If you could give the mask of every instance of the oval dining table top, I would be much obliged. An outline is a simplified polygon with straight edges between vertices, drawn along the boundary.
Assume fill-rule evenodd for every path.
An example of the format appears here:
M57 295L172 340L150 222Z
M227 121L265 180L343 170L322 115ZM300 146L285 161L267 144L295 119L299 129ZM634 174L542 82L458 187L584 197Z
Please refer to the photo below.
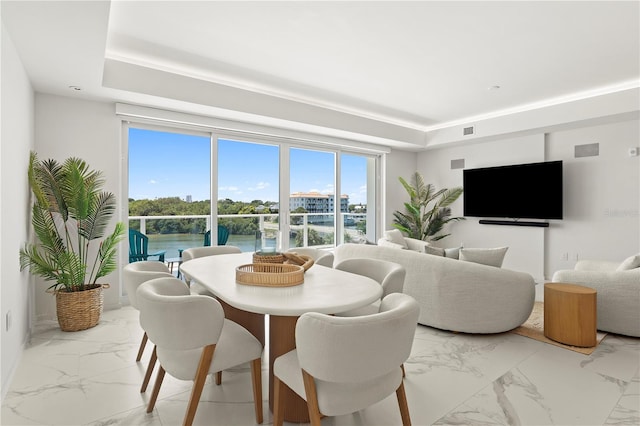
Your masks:
M379 283L370 278L315 264L305 272L303 284L287 287L274 287L256 286L236 283L236 267L252 263L252 253L240 253L202 257L184 262L180 267L181 271L206 288L213 294L234 307L250 312L283 316L299 316L307 312L317 312L331 314L342 312L361 307L378 300L382 294L382 289Z

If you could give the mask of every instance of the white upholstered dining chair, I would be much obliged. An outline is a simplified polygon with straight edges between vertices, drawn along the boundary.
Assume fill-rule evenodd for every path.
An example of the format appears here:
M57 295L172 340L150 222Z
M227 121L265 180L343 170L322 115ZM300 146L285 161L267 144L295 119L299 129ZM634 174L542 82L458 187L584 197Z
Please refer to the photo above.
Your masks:
M336 264L333 268L368 277L378 282L382 287L383 293L381 299L392 293L402 293L403 289L406 272L405 268L401 265L391 262L377 259L361 258L346 259ZM340 316L354 316L370 314L377 312L380 301L364 307L336 314Z
M205 381L208 375L249 362L251 367L256 423L263 423L262 400L261 359L263 349L261 343L243 327L232 321L225 319L223 309L218 301L210 297L191 294L187 286L179 279L172 277L155 279L143 283L138 289L137 296L139 304L141 324L157 347L157 353L160 366L152 394L146 412L151 412L154 407L166 372L180 380L193 380L194 382L183 424L192 425Z
M395 392L397 397L403 426L410 424L410 416L403 384L403 375L401 366L409 357L414 337L419 311L418 303L410 296L394 292L383 299L378 313L359 317L339 317L317 313L305 313L299 319L295 328L296 348L277 358L274 363L274 426L281 426L283 422L283 406L280 395L285 385L307 401L310 419L313 426L321 425L321 416L335 416L356 412L380 401Z
M157 278L174 276L163 262L155 261L138 261L126 265L123 269L123 278L124 284L131 306L139 310L137 302L136 293L139 286L146 281ZM145 392L149 382L157 358L155 346L149 361L140 391ZM136 359L137 363L141 360L148 338L147 333L144 332Z
M182 264L193 259L209 256L226 254L241 253L241 249L234 246L228 246L209 246L197 247L186 249L182 252ZM185 281L190 288L192 294L197 294L209 296L214 296L205 287L195 281L189 276L182 271Z
M311 257L314 261L315 264L324 266L329 267L333 267L334 256L332 252L311 247L295 247L297 248L292 248L286 251L296 253L300 255L305 255Z

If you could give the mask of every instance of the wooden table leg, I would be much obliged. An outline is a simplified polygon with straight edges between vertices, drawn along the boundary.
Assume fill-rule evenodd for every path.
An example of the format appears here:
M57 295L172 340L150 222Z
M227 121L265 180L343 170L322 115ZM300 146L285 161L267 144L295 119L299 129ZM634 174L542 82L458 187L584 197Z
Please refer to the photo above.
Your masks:
M273 413L273 397L274 393L273 364L277 357L295 349L295 328L298 317L269 315L269 396L269 406ZM234 307L219 299L218 299L224 309L225 317L247 328L264 346L265 338L264 315L244 311ZM284 401L284 420L295 423L309 423L309 416L306 401L300 397L294 392L287 388L281 395Z
M224 300L217 299L221 304L225 314L225 318L235 322L244 327L255 337L259 340L263 347L265 346L265 329L264 314L261 314L249 312L236 308L223 301Z
M298 317L269 315L269 404L273 413L273 398L274 392L273 365L274 361L277 357L290 351L296 347L295 342L295 328ZM294 392L285 386L284 392L281 392L280 396L284 402L284 420L294 423L309 423L309 417L306 401L299 396Z

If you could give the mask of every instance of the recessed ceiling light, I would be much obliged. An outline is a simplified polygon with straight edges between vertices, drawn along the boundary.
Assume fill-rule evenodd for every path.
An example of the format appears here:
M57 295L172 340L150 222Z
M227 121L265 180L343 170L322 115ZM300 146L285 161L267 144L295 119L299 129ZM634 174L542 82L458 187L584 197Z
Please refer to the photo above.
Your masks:
M70 89L76 91L81 91L82 89L82 88L78 86L71 85L67 87Z
M488 89L489 90L491 91L498 90L502 87L498 85L491 85L493 86L489 86Z

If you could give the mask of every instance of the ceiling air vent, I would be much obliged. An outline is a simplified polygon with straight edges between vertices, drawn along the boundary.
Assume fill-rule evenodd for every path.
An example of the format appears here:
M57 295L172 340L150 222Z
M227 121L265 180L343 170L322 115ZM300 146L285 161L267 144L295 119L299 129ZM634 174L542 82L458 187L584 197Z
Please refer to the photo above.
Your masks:
M599 143L593 143L589 144L575 145L574 148L574 154L575 158L595 156L599 156Z
M463 136L470 135L474 134L474 128L472 125L471 127L467 127L463 128Z

